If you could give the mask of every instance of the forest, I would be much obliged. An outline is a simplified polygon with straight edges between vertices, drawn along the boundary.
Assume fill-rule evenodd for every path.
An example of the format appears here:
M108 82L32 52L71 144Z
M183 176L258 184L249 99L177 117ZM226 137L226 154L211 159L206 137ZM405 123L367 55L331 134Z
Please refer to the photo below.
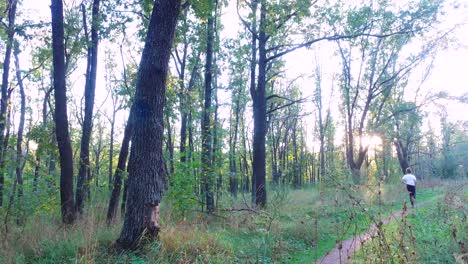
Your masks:
M0 263L468 263L468 117L468 89L465 78L468 65L468 1L462 0L127 0L0 0L0 60L1 64L0 141Z

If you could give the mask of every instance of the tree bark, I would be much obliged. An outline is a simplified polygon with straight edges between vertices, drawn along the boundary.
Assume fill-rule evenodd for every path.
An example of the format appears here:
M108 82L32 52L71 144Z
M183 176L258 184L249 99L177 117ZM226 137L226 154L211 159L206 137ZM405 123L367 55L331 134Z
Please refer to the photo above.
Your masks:
M79 168L76 195L76 205L78 212L82 213L84 207L84 203L89 192L89 182L91 177L88 173L90 165L89 151L89 147L93 123L93 112L96 82L98 51L98 44L99 10L100 0L94 0L92 6L91 37L91 41L88 45L88 56L84 96L85 100L84 119L82 131L80 151ZM86 33L86 24L85 9L84 4L82 5L83 11L83 21Z
M64 50L65 52L64 41L63 6L62 0L52 0L51 6L52 20L52 33L53 55L53 68L55 99L55 125L57 141L60 157L60 165L61 169L60 182L61 208L62 214L62 221L66 224L72 224L75 219L75 203L73 197L73 158L69 132L67 112L67 101L66 92Z
M117 243L124 249L131 249L137 247L143 235L153 238L157 237L159 230L159 206L166 184L166 173L164 168L163 145L164 123L163 114L165 100L166 82L168 70L168 64L174 36L175 28L181 2L180 0L155 0L139 68L137 80L134 106L135 114L135 127L128 167L129 172L127 206L123 227Z
M257 88L254 92L253 103L254 135L253 136L253 159L252 168L253 174L252 178L253 182L252 196L256 206L264 207L266 205L267 197L265 182L266 174L266 125L266 76L266 68L267 64L266 47L267 38L265 30L266 30L266 10L265 1L262 1L260 13L260 19L258 45L259 52Z
M213 53L214 31L214 22L213 13L211 10L207 24L207 45L206 50L205 73L204 107L203 110L203 119L201 131L202 133L202 177L203 193L205 197L205 203L208 214L214 212L214 185L212 165L212 116L212 79Z
M13 45L15 30L16 9L17 5L17 0L9 0L7 3L9 7L7 11L8 19L7 36L5 52L5 58L3 64L3 69L1 91L0 114L0 207L2 207L3 203L4 170L4 160L5 150L4 146L6 122L8 103L9 98L8 93L9 78L10 62Z
M116 113L115 104L114 106L111 122L110 140L109 153L109 158L108 177L108 188L111 189L112 189L112 185L113 179L112 175L113 171L113 167L114 147L114 143L115 125L115 121Z
M15 44L15 53L14 51L15 61L16 75L18 83L20 95L20 118L18 128L16 150L16 180L18 184L18 203L21 204L23 195L23 177L24 159L22 147L23 136L25 119L26 105L26 98L25 91L22 79L18 56L19 52L19 47ZM23 212L20 212L18 219L19 224L23 222Z

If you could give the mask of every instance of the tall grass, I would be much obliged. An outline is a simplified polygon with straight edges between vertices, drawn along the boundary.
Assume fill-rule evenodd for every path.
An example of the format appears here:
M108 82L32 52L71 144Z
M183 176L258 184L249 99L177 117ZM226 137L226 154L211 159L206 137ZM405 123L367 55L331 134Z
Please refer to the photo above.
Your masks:
M468 263L468 253L465 244L468 237L468 228L466 204L468 192L462 186L466 186L466 184L461 184L453 183L449 186L445 185L447 189L444 194L436 197L436 199L429 199L400 219L396 220L389 224L382 227L369 243L353 256L353 263ZM429 189L435 186L428 186Z
M39 210L28 218L24 226L17 226L11 221L9 233L2 232L0 246L0 263L261 263L310 263L318 259L335 246L337 242L357 233L364 232L373 221L371 217L381 217L400 207L407 195L402 186L389 185L378 188L374 186L360 187L349 185L337 185L330 188L312 187L300 190L292 190L285 188L277 188L270 192L269 205L264 211L249 207L251 198L247 195L234 199L225 194L219 204L219 211L214 215L206 215L195 206L183 213L183 217L175 211L171 201L163 201L161 222L162 226L159 241L145 242L140 250L133 252L125 252L117 251L114 245L122 225L120 218L111 227L105 224L105 215L107 204L107 195L99 194L94 197L83 216L71 227L62 226L58 213L51 214L45 210ZM418 199L433 196L438 190L425 189L418 192Z

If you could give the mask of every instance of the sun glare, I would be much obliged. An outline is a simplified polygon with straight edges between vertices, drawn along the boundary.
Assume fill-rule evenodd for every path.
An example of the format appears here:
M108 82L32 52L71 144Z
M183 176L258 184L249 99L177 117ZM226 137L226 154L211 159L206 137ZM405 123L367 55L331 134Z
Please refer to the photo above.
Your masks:
M382 140L379 136L375 135L366 135L362 137L361 144L364 147L368 147L369 149L369 151L376 150L380 150L382 146Z

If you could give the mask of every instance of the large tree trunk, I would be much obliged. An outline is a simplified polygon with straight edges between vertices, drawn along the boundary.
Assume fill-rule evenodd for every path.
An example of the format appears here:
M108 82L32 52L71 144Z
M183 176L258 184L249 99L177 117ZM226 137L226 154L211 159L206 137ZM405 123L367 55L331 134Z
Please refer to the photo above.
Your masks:
M76 195L76 206L78 211L82 213L87 194L89 191L89 186L90 176L88 173L90 165L89 152L90 137L91 137L93 118L93 112L95 92L97 68L98 48L99 6L101 0L94 0L92 6L91 42L88 45L88 56L84 96L85 100L84 119L82 131L80 151L79 168ZM86 25L85 8L83 3L82 7L83 9L83 16L85 32L87 32Z
M4 170L4 164L5 149L3 143L5 139L4 133L5 134L7 112L9 96L8 95L9 75L11 54L13 46L14 37L15 31L15 24L16 12L17 0L9 0L7 13L8 17L7 38L6 43L5 54L5 58L3 64L3 69L1 91L0 116L0 207L2 207L3 203Z
M266 118L266 69L267 63L266 52L266 46L267 38L265 30L266 30L266 10L265 1L262 1L260 15L260 19L258 44L259 52L257 88L253 93L253 117L254 121L253 144L253 159L252 168L253 174L252 179L253 181L252 196L256 205L262 207L266 206L267 196L265 183L266 171L266 125L267 127Z
M212 75L213 53L214 31L214 23L213 12L210 12L207 24L207 44L206 51L205 74L204 108L203 109L203 119L201 131L202 135L202 178L203 192L205 199L206 208L208 213L212 213L214 210L214 185L212 165L212 117Z
M129 118L125 127L124 134L120 150L117 167L114 176L114 185L109 203L107 215L107 223L110 224L114 219L116 215L117 211L119 198L122 184L122 180L125 173L128 153L131 138L133 134L134 126L132 110L130 110Z
M61 0L52 0L51 8L52 16L52 33L53 55L53 67L55 98L55 124L56 134L60 158L61 171L60 180L61 208L62 214L62 221L67 224L73 223L75 219L75 203L73 197L73 158L69 132L67 112L67 101L66 92L64 50L65 52L64 41L63 8L63 4Z
M166 173L164 168L163 145L164 124L163 113L165 100L166 82L168 70L168 64L181 2L180 0L155 0L139 68L136 89L134 106L135 114L135 127L128 166L129 170L127 206L124 223L118 242L122 248L128 249L137 247L141 238L144 234L154 239L158 235L159 227L159 206L166 184Z

